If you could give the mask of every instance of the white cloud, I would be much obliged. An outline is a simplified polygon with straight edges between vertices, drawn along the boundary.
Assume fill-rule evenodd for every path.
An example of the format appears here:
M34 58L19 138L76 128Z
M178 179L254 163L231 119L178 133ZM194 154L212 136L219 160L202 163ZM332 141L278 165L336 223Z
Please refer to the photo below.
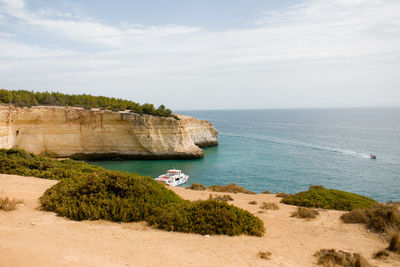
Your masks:
M22 0L0 0L0 3L2 3L6 5L8 7L14 9L19 9L24 8L25 4L26 3Z
M10 36L0 34L0 61L2 87L58 89L71 88L98 88L97 93L127 97L129 88L142 88L132 93L132 97L144 101L163 102L175 108L190 107L215 107L221 105L220 100L225 98L227 104L236 107L258 107L278 105L292 105L298 101L306 105L329 102L333 105L345 104L351 99L357 104L389 101L396 98L400 100L400 94L397 89L400 79L396 73L400 73L400 2L396 0L336 0L328 1L306 0L287 9L266 13L265 18L257 21L253 27L215 31L181 25L142 26L133 24L109 25L94 19L45 8L32 12L23 1L0 0L0 12L17 20L16 29L17 38L10 40ZM23 33L29 29L64 41L69 45L53 47L45 42L40 46L23 41ZM181 104L168 99L171 93L182 96ZM210 94L216 99L210 100Z

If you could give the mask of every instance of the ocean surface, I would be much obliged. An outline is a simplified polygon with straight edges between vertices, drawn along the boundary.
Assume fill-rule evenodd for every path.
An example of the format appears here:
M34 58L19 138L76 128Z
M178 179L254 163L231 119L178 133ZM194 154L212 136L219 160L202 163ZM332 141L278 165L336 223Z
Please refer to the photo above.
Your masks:
M267 189L271 192L280 192L295 193L306 190L311 185L322 185L326 187L352 192L370 197L383 202L391 200L400 202L400 108L343 108L339 109L297 109L184 111L176 112L211 121L219 131L219 147L204 148L204 158L193 160L151 160L99 161L91 162L108 169L128 171L156 177L172 167L180 169L190 176L187 186L194 182L206 185L221 185L234 182L256 192L262 192ZM369 154L378 155L376 160L370 159Z

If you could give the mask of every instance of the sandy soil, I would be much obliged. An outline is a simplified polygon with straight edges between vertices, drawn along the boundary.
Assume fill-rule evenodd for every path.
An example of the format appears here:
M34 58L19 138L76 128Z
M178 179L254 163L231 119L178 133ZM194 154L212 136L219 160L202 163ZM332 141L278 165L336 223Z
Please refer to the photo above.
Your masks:
M16 211L6 212L0 210L0 266L207 266L314 266L316 261L312 255L321 248L333 248L360 253L376 266L400 266L399 262L394 260L376 261L371 258L372 253L387 246L382 237L368 232L360 225L349 225L341 223L339 219L342 212L336 211L322 211L316 219L310 221L289 217L295 207L281 204L275 195L259 195L230 194L235 199L231 203L239 207L246 209L260 217L264 221L267 231L265 237L240 236L236 237L222 236L212 236L208 238L202 235L167 232L150 228L144 223L114 223L103 221L88 221L78 222L59 217L52 213L39 210L39 198L45 190L55 184L55 181L36 178L7 175L0 175L0 195L21 199L25 202L19 205ZM186 190L182 188L171 188L184 198L192 200L207 199L211 192ZM277 203L281 209L259 214L259 206L263 201ZM270 261L257 257L259 251L268 251L272 253ZM253 200L257 201L258 205L247 204Z

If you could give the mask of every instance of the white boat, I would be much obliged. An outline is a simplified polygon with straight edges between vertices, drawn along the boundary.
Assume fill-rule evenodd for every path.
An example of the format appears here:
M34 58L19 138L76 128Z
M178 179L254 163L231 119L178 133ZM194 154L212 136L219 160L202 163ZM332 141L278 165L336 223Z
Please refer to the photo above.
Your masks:
M184 174L181 170L173 169L169 169L166 174L161 175L157 178L154 179L170 186L178 186L183 184L186 183L189 177L189 176Z

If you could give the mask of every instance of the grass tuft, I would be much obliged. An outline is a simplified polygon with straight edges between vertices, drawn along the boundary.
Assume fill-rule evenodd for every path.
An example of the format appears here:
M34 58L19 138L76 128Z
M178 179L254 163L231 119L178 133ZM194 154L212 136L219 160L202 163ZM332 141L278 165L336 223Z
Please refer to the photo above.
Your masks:
M319 208L341 210L345 210L347 211L359 208L368 208L376 204L376 201L367 197L361 196L356 194L338 190L332 189L327 189L321 186L311 186L308 191L301 192L291 196L286 197L281 200L282 203L304 207Z
M197 183L191 183L193 184L189 187L186 187L186 189L195 190L204 191L208 188L207 187L201 184Z
M400 253L400 233L395 233L390 239L388 250L389 250L396 253Z
M255 200L251 201L247 204L253 205L257 205L257 201L253 201Z
M318 210L302 207L298 207L296 210L291 213L291 217L295 217L299 218L310 219L316 218L317 215L319 215L319 211L316 211Z
M354 267L369 267L371 266L364 257L357 253L353 253L347 252L341 250L337 251L333 249L321 249L314 254L318 259L318 264L329 267L333 266Z
M279 210L279 206L275 203L268 202L264 202L260 205L260 209L265 210Z
M212 199L226 202L229 201L233 201L234 199L228 194L221 195L217 195L213 196L211 193L209 197L210 201Z
M389 253L384 249L380 250L373 254L373 258L376 259L384 259L388 257L389 257Z
M260 251L258 254L258 255L261 259L270 260L270 258L272 254L271 252L267 251Z
M400 212L396 206L388 204L378 204L366 209L356 209L342 215L341 218L345 223L360 223L365 224L367 229L371 230L371 231L380 233L394 231L400 231Z
M18 203L19 204L24 202L21 200L11 199L7 197L3 197L1 198L0 199L0 209L6 211L12 211L16 209Z
M219 192L236 193L252 194L256 194L257 193L248 190L243 187L238 185L234 183L230 183L232 184L224 185L213 185L208 188L215 192Z

